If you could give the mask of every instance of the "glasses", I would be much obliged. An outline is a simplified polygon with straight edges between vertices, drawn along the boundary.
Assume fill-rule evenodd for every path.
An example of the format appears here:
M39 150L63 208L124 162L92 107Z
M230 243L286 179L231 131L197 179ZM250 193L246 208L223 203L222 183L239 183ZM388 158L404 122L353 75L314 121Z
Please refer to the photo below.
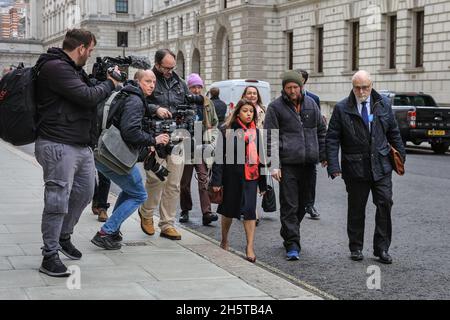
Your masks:
M371 85L367 85L369 86L353 86L354 89L358 91L364 90L362 91L368 91L371 87Z
M159 68L164 72L170 72L176 70L177 67L176 66L172 67L165 67L161 65L159 65Z

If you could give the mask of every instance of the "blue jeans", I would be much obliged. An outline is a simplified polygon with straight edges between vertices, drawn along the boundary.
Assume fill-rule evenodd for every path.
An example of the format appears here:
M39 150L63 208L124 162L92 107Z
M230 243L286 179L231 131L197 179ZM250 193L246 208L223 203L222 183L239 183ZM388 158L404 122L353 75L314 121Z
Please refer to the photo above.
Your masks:
M114 172L103 164L96 162L96 167L101 173L112 181L123 190L122 191L117 200L115 206L111 215L105 224L101 228L104 233L111 234L117 232L120 228L122 223L137 210L139 206L145 202L147 198L147 193L144 187L142 177L137 167L135 165L128 175L119 175Z

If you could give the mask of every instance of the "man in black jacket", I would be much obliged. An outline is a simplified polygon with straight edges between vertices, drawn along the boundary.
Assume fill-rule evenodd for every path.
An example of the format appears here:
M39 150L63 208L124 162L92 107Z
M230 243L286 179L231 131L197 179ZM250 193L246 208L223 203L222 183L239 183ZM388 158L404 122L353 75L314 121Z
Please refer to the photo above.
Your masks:
M227 106L225 102L221 100L219 96L220 94L220 89L216 87L212 87L209 92L210 92L211 100L213 102L218 118L219 121L218 128L220 128L224 122L227 110Z
M159 206L160 217L159 226L161 230L160 236L173 240L181 240L181 235L174 226L177 206L180 194L180 184L184 167L184 158L183 151L179 144L175 149L178 153L171 150L166 150L167 155L163 158L156 157L167 169L169 173L164 182L162 181L151 171L146 171L146 187L148 194L148 199L139 209L139 213L141 220L141 227L144 233L152 236L155 232L153 220L153 215L157 207ZM155 57L155 65L153 69L157 79L156 87L152 95L147 98L147 102L153 105L152 110L154 116L166 119L172 117L172 113L176 111L178 106L185 103L185 98L189 91L185 83L174 71L176 64L175 54L167 49L161 49L156 52Z
M336 105L330 121L326 139L328 166L328 173L333 179L340 176L344 179L348 195L348 214L347 229L352 260L357 261L363 260L363 248L365 217L365 209L370 191L372 191L373 201L376 206L376 225L373 243L373 254L379 258L381 263L392 264L392 259L388 252L391 241L392 228L391 224L392 192L392 166L389 158L390 146L398 150L404 159L406 154L392 109L390 101L380 95L374 90L370 74L366 71L362 70L355 74L352 81L353 89L349 96ZM338 160L339 149L341 149L341 167Z
M95 180L95 169L93 153L91 146L91 132L95 118L97 104L109 96L118 83L111 76L103 83L93 86L83 68L97 43L95 37L91 32L79 29L68 30L63 43L63 49L51 48L39 58L38 64L46 62L41 69L37 81L37 91L38 115L41 120L35 145L36 158L43 168L45 185L44 208L42 220L43 247L42 251L44 257L40 271L50 276L60 277L69 275L66 267L59 258L58 251L62 252L71 259L78 260L82 255L71 242L71 236L82 212L92 199Z
M311 179L313 179L315 167L319 161L326 166L325 140L326 128L320 111L313 99L305 95L303 90L303 78L298 72L290 70L283 75L283 86L282 95L269 105L265 119L264 128L268 130L269 138L278 129L279 139L269 139L269 151L273 168L272 175L280 184L280 218L282 227L280 233L284 241L284 246L287 253L286 260L298 260L301 248L300 243L300 224L305 214L305 203ZM279 151L279 157L271 151Z
M150 70L139 70L135 76L135 81L131 81L123 88L119 94L126 94L125 102L118 115L113 118L113 125L120 130L123 140L131 147L140 150L144 149L148 152L148 148L160 144L166 145L169 141L169 136L166 134L162 134L154 138L153 135L145 131L144 117L148 117L149 115L146 99L154 90L156 79L154 73ZM147 193L144 187L141 175L137 165L133 167L129 174L123 175L119 175L107 166L97 161L96 166L99 171L121 188L122 192L119 196L111 215L101 229L94 237L91 242L100 247L109 250L116 250L121 248L121 238L119 230L122 223L144 203L147 198Z

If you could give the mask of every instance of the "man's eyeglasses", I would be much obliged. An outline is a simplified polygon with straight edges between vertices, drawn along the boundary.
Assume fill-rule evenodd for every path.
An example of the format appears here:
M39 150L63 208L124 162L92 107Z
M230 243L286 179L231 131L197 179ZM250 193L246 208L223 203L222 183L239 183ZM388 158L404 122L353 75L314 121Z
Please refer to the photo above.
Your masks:
M371 85L367 85L369 86L353 86L354 89L358 91L362 90L365 91L369 90L371 87Z
M168 72L176 70L177 67L176 66L172 67L165 67L161 65L159 65L159 68L164 72Z

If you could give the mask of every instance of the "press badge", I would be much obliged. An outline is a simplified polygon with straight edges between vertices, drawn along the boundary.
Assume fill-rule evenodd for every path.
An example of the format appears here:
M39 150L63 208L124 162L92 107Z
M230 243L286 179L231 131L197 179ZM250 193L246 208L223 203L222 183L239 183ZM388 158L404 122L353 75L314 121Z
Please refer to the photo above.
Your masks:
M373 122L374 118L374 115L372 114L368 116L369 121L370 123Z

